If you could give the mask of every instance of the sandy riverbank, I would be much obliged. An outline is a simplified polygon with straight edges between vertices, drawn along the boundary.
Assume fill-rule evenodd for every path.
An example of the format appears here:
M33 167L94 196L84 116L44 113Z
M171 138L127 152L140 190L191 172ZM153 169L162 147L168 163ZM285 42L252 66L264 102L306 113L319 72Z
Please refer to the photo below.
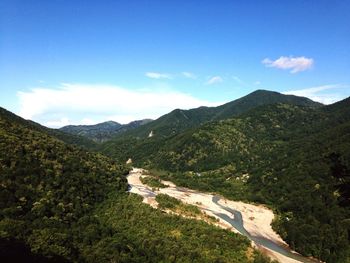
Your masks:
M128 182L131 187L130 192L138 194L144 197L143 202L148 204L155 208L157 207L157 203L155 199L156 194L163 193L176 198L186 203L198 206L203 212L218 219L219 219L218 226L236 232L238 232L231 224L217 215L224 215L233 218L233 214L222 208L226 207L241 213L243 221L244 228L253 238L260 239L265 239L270 241L274 244L283 248L287 248L287 245L278 234L273 231L271 225L274 215L272 211L266 207L223 199L220 198L217 204L213 202L213 195L184 188L178 188L174 183L163 181L162 183L168 186L168 187L154 191L149 187L143 184L140 180L140 176L142 176L142 169L134 168L128 177ZM284 263L288 263L303 262L276 252L276 251L260 245L256 245L254 241L252 241L253 245L257 247L272 258Z

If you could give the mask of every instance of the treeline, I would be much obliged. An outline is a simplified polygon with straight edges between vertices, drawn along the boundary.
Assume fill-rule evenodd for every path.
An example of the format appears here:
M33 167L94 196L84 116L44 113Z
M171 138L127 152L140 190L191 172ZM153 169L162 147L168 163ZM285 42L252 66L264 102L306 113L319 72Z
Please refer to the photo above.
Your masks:
M0 115L0 257L2 262L238 262L269 262L269 260L251 248L249 241L242 236L214 227L202 222L165 214L142 203L140 197L127 193L127 184L125 175L129 172L127 168L100 154L94 153L66 144L14 115L2 110Z
M212 226L200 221L187 219L179 216L165 214L159 210L154 209L145 204L141 203L141 197L133 195L126 196L113 196L99 207L97 214L102 225L111 227L111 235L105 237L99 238L99 241L87 246L84 254L89 255L89 262L199 262L270 262L270 260L251 248L249 240L240 235Z
M34 128L32 123L28 123L9 113L2 111L0 117L0 221L0 235L4 243L14 239L30 247L32 252L50 258L63 258L67 260L73 260L76 256L75 236L73 230L83 216L92 211L95 205L105 199L109 191L117 191L121 192L127 190L127 183L124 175L129 172L125 167L117 164L100 154L94 154L64 143Z
M316 109L307 107L284 104L262 106L232 119L208 123L175 136L171 136L161 141L147 141L148 147L143 148L146 143L138 141L137 156L141 156L137 162L145 167L165 170L161 178L173 181L179 185L206 191L217 191L229 198L268 204L280 214L273 226L294 249L307 256L313 256L328 262L346 262L350 256L350 209L349 205L350 181L350 99L332 105ZM150 153L150 149L156 150Z

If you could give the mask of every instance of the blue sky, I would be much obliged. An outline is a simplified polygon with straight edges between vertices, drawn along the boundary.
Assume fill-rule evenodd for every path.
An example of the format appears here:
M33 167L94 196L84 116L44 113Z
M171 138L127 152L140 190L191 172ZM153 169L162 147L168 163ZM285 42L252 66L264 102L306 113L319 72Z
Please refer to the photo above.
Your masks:
M67 124L94 123L111 119L124 123L136 119L151 117L155 118L175 108L190 108L202 105L213 106L236 99L257 89L265 89L304 96L326 103L330 103L350 96L350 1L203 1L77 1L33 1L1 0L0 8L0 105L24 117L52 127L57 127Z

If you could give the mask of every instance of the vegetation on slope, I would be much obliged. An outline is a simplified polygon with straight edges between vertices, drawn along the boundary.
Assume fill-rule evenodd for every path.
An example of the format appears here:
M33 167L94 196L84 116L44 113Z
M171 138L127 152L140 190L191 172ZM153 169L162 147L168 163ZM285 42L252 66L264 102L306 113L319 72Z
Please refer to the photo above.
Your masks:
M16 262L269 262L258 253L250 254L251 248L247 239L233 233L211 226L206 223L165 214L141 203L141 198L126 192L127 186L125 175L129 170L100 154L90 153L65 143L39 130L29 123L6 111L1 111L0 119L0 256L3 261Z
M166 214L145 204L141 203L141 197L133 195L124 195L123 197L113 196L101 205L96 213L101 216L98 218L102 225L111 227L111 231L112 235L101 239L97 242L93 243L85 253L92 262L188 262L238 262L236 263L252 262L259 263L270 262L270 260L262 256L256 250L251 256L248 252L252 250L250 246L250 242L243 236L212 226L200 221L187 219L180 216Z
M217 191L230 198L245 200L269 204L277 209L280 215L274 226L293 248L305 255L315 256L329 262L343 262L349 257L350 203L349 195L350 185L350 124L349 99L334 105L316 110L303 107L281 104L262 107L233 119L205 125L172 138L156 153L151 157L153 166L173 171L162 178L173 180L176 184L208 191Z
M151 158L150 156L159 151L161 146L165 144L169 145L168 140L172 138L177 139L178 134L181 139L184 135L181 133L186 133L190 130L210 122L228 119L245 113L260 106L267 105L272 105L276 103L287 103L293 105L298 105L310 108L318 108L323 105L305 98L289 95L285 95L275 92L262 90L258 90L241 98L217 107L203 107L187 110L183 110L177 109L167 114L162 116L158 119L126 133L100 145L97 146L98 150L124 163L129 157L133 160L135 165L144 165L150 162ZM151 132L153 133L153 137L148 137Z
M13 115L2 112L0 116L0 172L1 176L0 191L0 232L1 238L14 238L28 244L33 252L48 257L60 257L70 260L74 258L75 249L74 236L71 230L85 214L89 213L96 203L102 202L106 197L106 193L113 191L125 191L127 187L126 179L121 175L128 173L126 169L100 154L89 153L81 149L66 144L46 134L33 129L31 124L23 120L19 121Z
M147 140L132 138L133 146L129 147L127 154L136 164L168 171L163 178L174 181L176 184L201 190L219 192L229 198L269 204L279 212L279 217L274 226L293 248L305 255L317 257L328 262L343 262L349 257L350 229L349 219L350 215L349 199L350 185L350 111L350 98L333 105L319 108L282 104L264 105L231 119L207 123L197 128L189 129L179 134L158 140L151 138ZM124 142L119 140L121 149Z
M264 90L258 90L241 98L222 105L217 107L203 107L187 110L176 109L169 113L162 116L156 120L123 134L123 135L115 137L114 141L108 142L102 145L102 151L109 152L108 148L122 144L125 139L130 138L139 139L134 143L138 144L141 141L145 143L149 139L148 137L151 132L153 133L153 141L163 140L163 138L176 135L188 129L197 127L210 121L216 121L231 118L237 116L262 105L269 105L277 103L286 103L294 105L305 106L315 108L321 107L323 105L306 98L289 95L284 95L277 92L273 92Z
M57 139L69 144L81 147L81 148L91 150L95 150L97 146L97 144L89 139L85 137L77 135L69 134L56 129L51 129L29 120L25 120L18 116L10 112L5 109L0 107L0 115L2 118L6 118L12 122L16 122L16 123L24 126L30 129L50 135L56 138Z

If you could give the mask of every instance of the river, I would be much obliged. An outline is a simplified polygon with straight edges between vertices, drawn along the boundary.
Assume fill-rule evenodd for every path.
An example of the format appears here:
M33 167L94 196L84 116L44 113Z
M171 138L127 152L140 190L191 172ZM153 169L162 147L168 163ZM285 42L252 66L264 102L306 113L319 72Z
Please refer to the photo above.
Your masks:
M167 194L189 204L195 205L204 212L219 219L219 226L228 229L232 228L252 241L259 249L273 258L277 259L281 262L296 263L294 262L314 263L319 261L308 258L292 251L274 231L270 225L274 216L272 211L265 207L239 202L231 201L212 194L204 193L189 189L177 186L170 182L163 182L167 187L156 190L145 185L139 180L143 170L134 168L127 177L130 187L129 191L145 197L143 201L156 209L157 203L154 197L159 193Z
M242 215L239 211L234 210L219 203L220 197L218 196L213 196L212 199L213 202L220 207L235 216L232 218L226 215L227 214L214 213L219 217L233 226L237 231L251 240L258 246L262 246L283 255L289 258L291 258L301 262L308 263L312 263L316 262L316 261L304 257L298 254L294 253L287 247L282 246L272 241L265 238L259 237L255 237L249 234L244 227Z

